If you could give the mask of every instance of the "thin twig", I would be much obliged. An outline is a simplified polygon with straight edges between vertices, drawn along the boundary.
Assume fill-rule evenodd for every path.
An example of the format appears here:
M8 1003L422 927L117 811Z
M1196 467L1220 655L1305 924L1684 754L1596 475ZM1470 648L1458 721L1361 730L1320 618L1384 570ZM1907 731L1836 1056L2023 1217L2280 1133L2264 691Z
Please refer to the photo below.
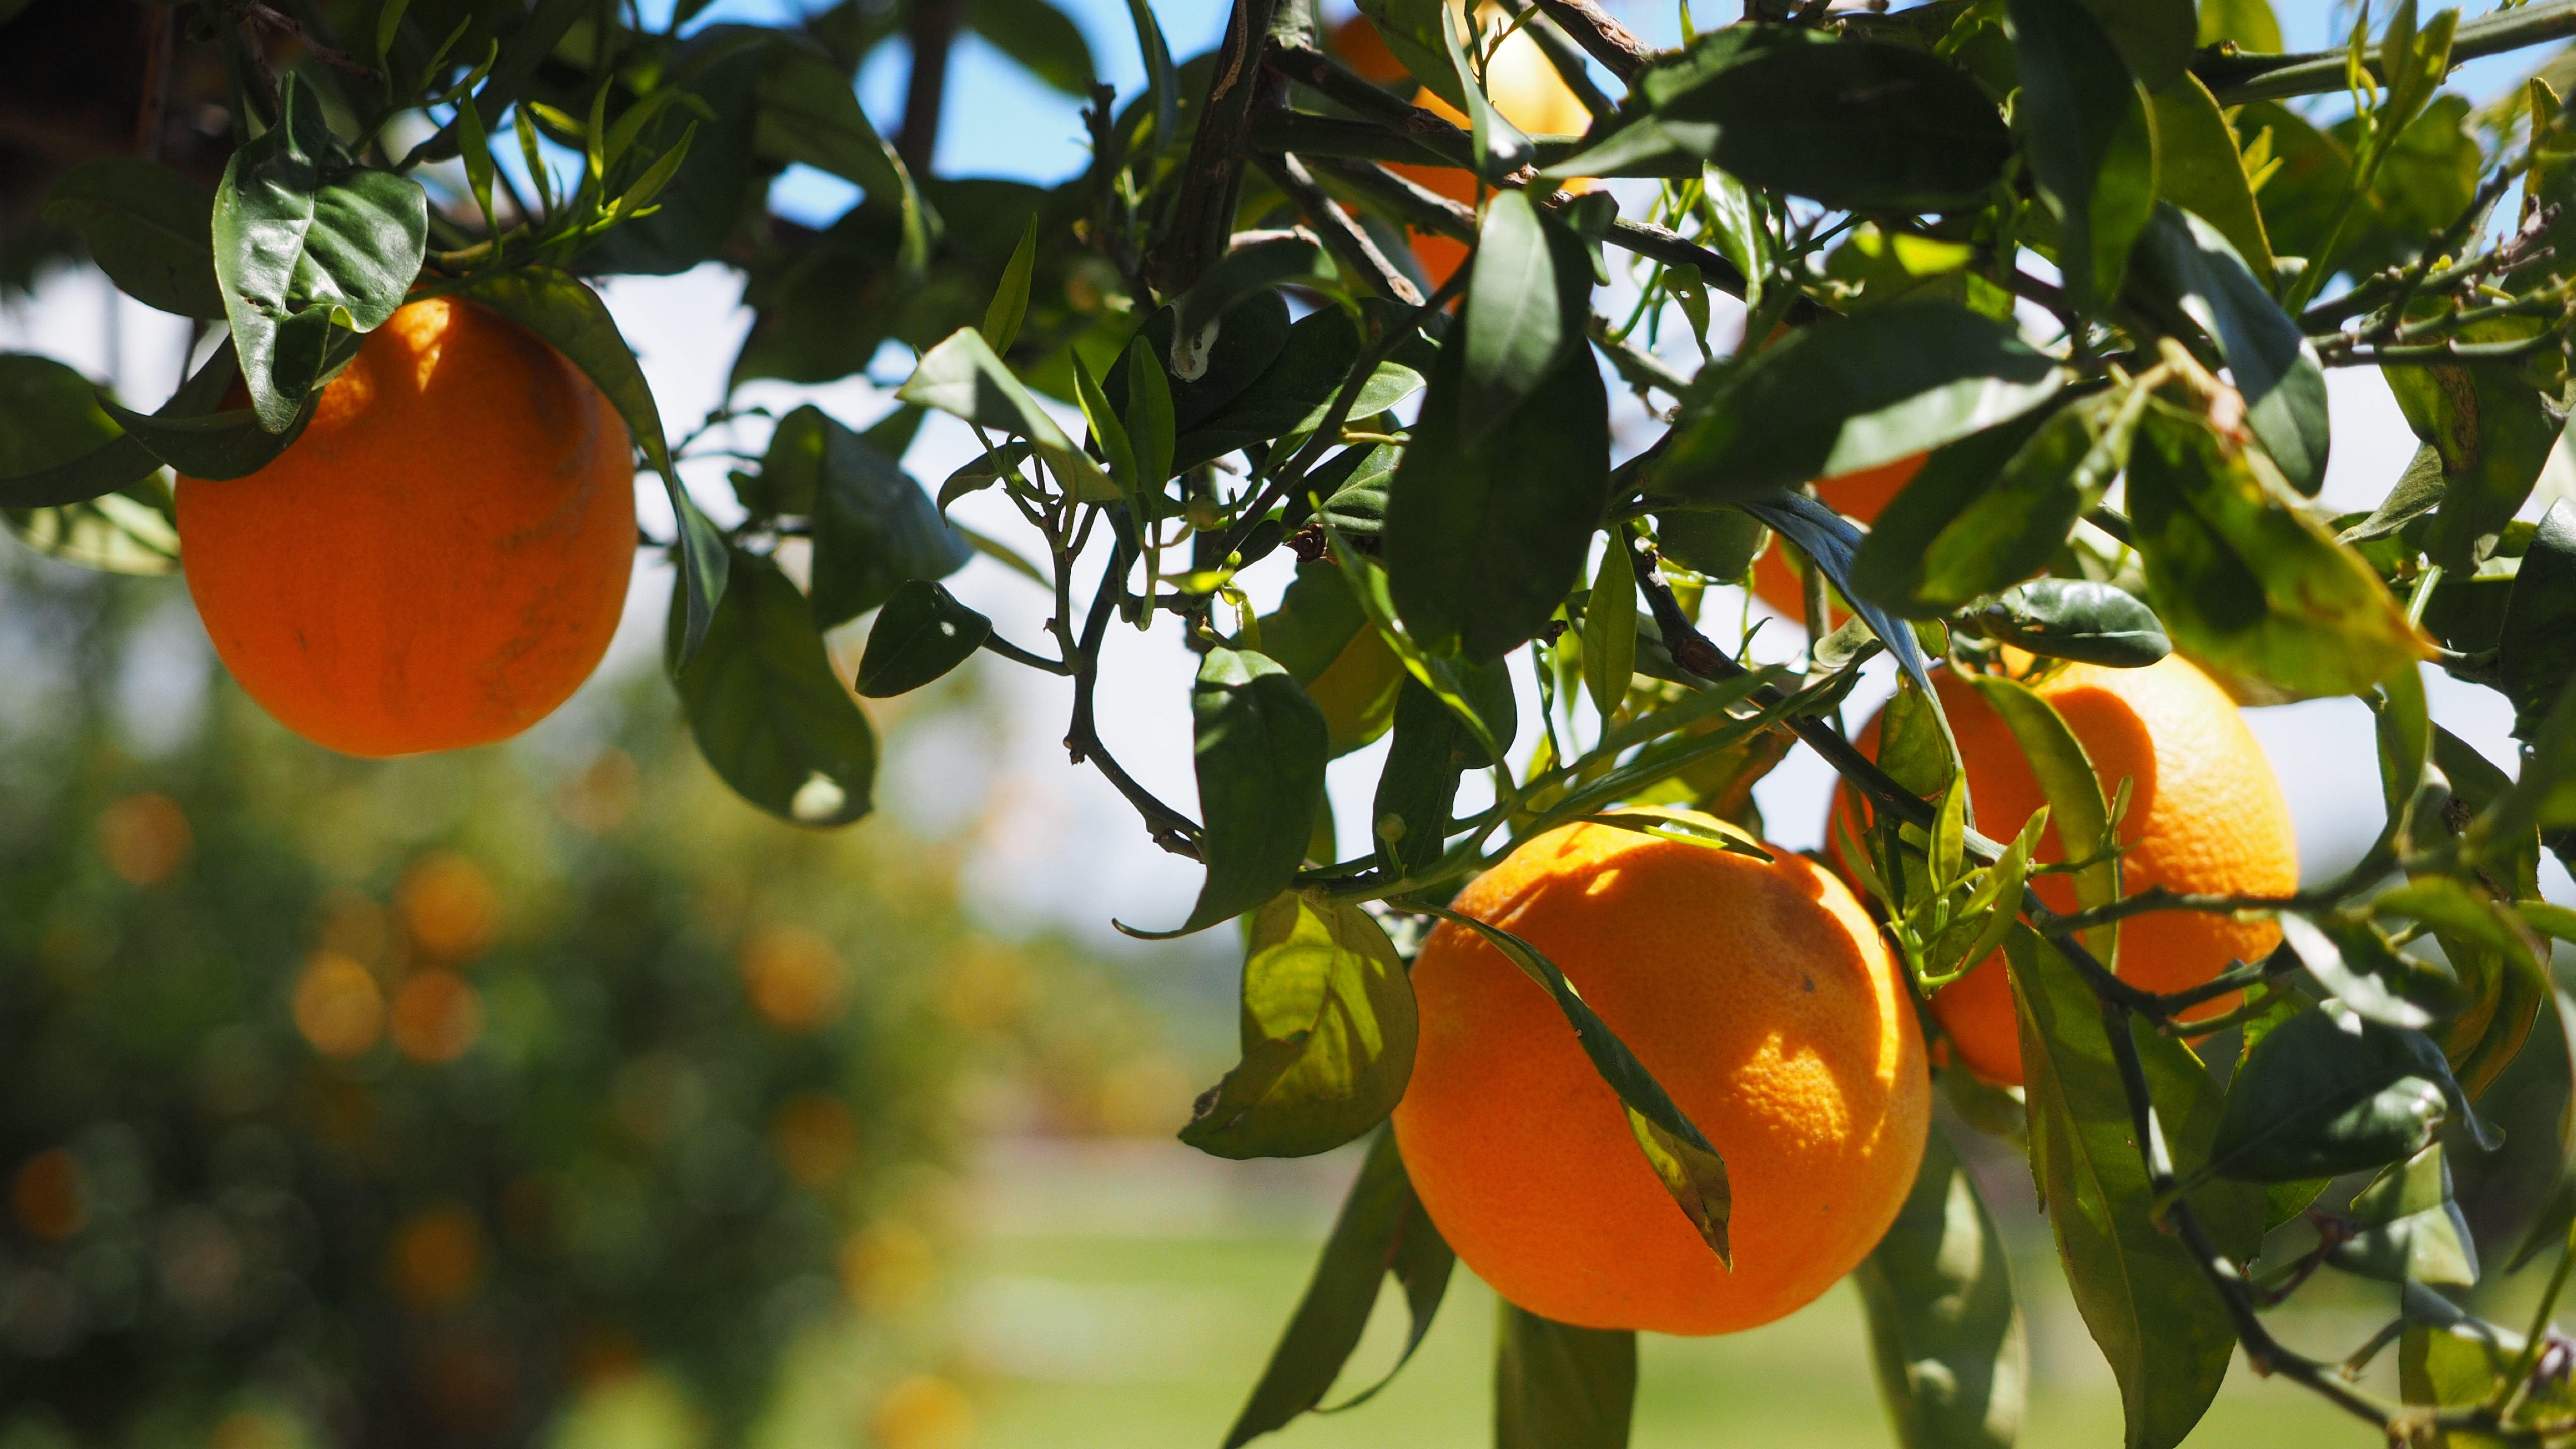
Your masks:
M2347 52L2344 48L2289 54L2251 54L2213 47L2200 52L2190 67L2225 106L2252 100L2343 91L2348 84ZM2576 34L2576 0L2545 0L2516 9L2496 13L2459 25L2449 55L2453 67L2470 60L2549 43ZM2366 50L2363 65L2374 81L2382 81L2376 44Z
M1366 279L1381 293L1408 306L1418 306L1424 300L1420 289L1385 255L1357 220L1328 198L1301 162L1293 154L1275 157L1256 155L1253 159L1290 200L1295 202L1339 261Z
M1595 0L1537 0L1539 9L1622 82L1631 82L1659 54L1602 8Z
M1110 562L1090 607L1075 658L1075 699L1072 717L1064 743L1073 764L1092 763L1142 816L1155 843L1172 853L1192 859L1202 859L1198 843L1204 831L1196 822L1158 799L1132 778L1105 748L1096 731L1095 699L1100 651L1118 597L1124 590L1124 575L1133 560L1125 539L1113 543Z

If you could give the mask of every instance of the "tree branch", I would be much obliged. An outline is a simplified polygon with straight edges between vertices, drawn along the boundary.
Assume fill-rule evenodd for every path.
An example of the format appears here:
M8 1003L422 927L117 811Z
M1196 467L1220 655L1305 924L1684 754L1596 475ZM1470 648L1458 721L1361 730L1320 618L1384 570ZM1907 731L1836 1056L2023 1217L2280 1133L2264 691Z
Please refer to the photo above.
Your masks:
M1161 801L1132 778L1107 751L1096 731L1095 699L1100 650L1132 557L1124 538L1113 543L1109 566L1093 599L1075 657L1075 700L1072 718L1064 742L1073 764L1092 763L1142 816L1155 842L1167 851L1193 860L1202 859L1197 842L1203 830L1195 821Z
M1538 8L1622 82L1631 82L1658 54L1601 7L1596 0L1537 0Z
M2215 47L2199 52L2190 67L2225 106L2252 100L2341 91L2347 87L2347 52L2343 48L2291 54L2250 54ZM2576 36L2576 0L2543 0L2520 8L2493 14L2459 25L2450 53L2451 65ZM2373 79L2383 82L2375 43L2367 52L2365 65ZM1546 6L1563 0L1540 0Z
M1369 280L1380 293L1408 306L1419 306L1424 299L1419 288L1381 251L1372 237L1347 213L1327 196L1302 164L1294 155L1255 155L1254 160L1307 217L1340 263Z
M963 0L913 0L906 31L912 58L903 115L894 144L899 158L916 177L930 176L941 124L951 48L963 21Z
M1274 0L1235 0L1184 165L1182 187L1168 231L1146 262L1151 283L1168 297L1184 292L1226 250L1236 210L1255 95L1262 89L1260 56L1269 36Z

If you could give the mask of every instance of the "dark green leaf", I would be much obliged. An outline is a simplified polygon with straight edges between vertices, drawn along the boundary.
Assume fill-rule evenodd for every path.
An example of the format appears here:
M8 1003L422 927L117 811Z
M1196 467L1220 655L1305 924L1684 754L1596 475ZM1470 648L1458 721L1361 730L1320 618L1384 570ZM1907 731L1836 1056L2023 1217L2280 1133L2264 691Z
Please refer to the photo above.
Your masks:
M1163 483L1179 469L1173 399L1163 361L1152 348L1130 344L1124 367L1112 375L1112 382L1125 380L1125 404L1119 411L1129 437L1137 468L1136 485L1140 496L1158 495Z
M2138 81L2149 90L2162 90L2184 75L2196 42L2197 18L2192 0L2079 0L2107 34Z
M2559 436L2561 425L2544 406L2544 399L2521 370L2505 364L2475 363L2382 369L2391 390L2418 436L2437 450L2443 466L2443 493L2424 546L2429 559L2449 570L2466 572L2493 549L2495 538L2529 496Z
M1170 370L1176 311L1168 306L1149 317L1131 345L1151 348L1164 367L1176 435L1186 436L1265 375L1285 350L1292 330L1289 310L1283 295L1273 286L1254 291L1225 315L1202 372L1187 379ZM1113 406L1123 411L1130 405L1127 381L1122 369L1103 379L1104 390Z
M319 392L306 395L284 429L271 433L252 409L237 409L184 417L164 417L138 413L103 398L99 404L124 427L129 438L183 476L218 481L242 479L260 470L298 439L318 404Z
M1823 570L1917 685L1930 691L1927 659L1911 628L1857 591L1852 581L1855 554L1862 537L1851 522L1804 493L1784 492L1768 498L1745 499L1740 505L1797 547L1813 565Z
M1771 541L1766 525L1737 508L1672 510L1655 516L1656 541L1664 558L1722 583L1741 583L1746 579L1754 561Z
M725 590L729 555L720 533L689 498L676 473L654 399L637 360L603 301L586 284L563 272L533 267L486 274L463 294L492 308L552 345L587 376L621 415L636 443L661 476L678 525L677 549L686 608L685 628L672 634L665 664L675 676L690 662L712 624L715 609Z
M1788 27L1730 27L1701 38L1694 56L1640 80L1654 102L1655 123L1674 143L1752 186L1790 192L1838 208L1910 213L1976 207L2001 175L2012 144L1994 102L1962 71L1922 50L1870 39L1834 42Z
M2438 968L2398 953L2364 923L2329 916L2318 923L2286 911L2278 917L2286 944L2321 986L2365 1020L2395 1028L2423 1029L2461 1003L2458 985Z
M2420 1152L2447 1118L2445 1090L2450 1073L2438 1048L2420 1032L2378 1026L2331 1006L2301 1013L2274 1030L2251 1051L2229 1085L2224 1119L2209 1154L2210 1171L2248 1182L2285 1182L2381 1167Z
M2359 1232L2333 1248L2328 1260L2344 1271L2392 1282L2407 1281L2463 1288L2475 1286L2480 1272L2475 1242L2453 1194L2451 1175L2441 1145L2435 1142L2401 1165L2389 1169L2353 1199L2349 1212Z
M1686 498L1731 500L1888 464L2018 416L2057 394L2065 379L2053 361L2024 343L2012 326L1954 306L1930 304L1884 308L1810 327L1769 348L1731 374L1712 396L1695 404L1654 476L1656 491Z
M677 674L676 685L692 732L709 764L741 797L785 820L822 827L855 822L870 810L878 747L868 722L833 670L802 593L767 559L736 552L728 569L729 584L698 652ZM670 627L676 637L686 626L686 599L675 589Z
M912 375L895 394L899 400L936 408L983 427L1026 437L1066 492L1082 502L1119 502L1122 495L1085 451L1078 447L994 352L979 331L963 327L923 355Z
M1324 261L1320 244L1300 233L1249 241L1228 251L1185 293L1171 304L1172 332L1165 358L1173 380L1199 382L1208 380L1225 332L1237 326L1238 318L1253 325L1256 338L1269 334L1261 310L1244 306L1264 293L1274 295L1281 283L1315 278ZM1261 360L1265 368L1278 349L1274 346Z
M170 490L154 476L159 461L121 433L116 422L101 409L98 390L78 372L49 358L0 352L0 521L32 548L71 563L117 572L161 574L176 568L177 539L170 517ZM101 485L78 497L60 497L83 477ZM47 477L56 480L57 493L40 494L30 485ZM16 498L43 499L41 506L20 506Z
M1282 438L1316 425L1361 354L1362 340L1347 314L1335 308L1322 308L1287 328L1284 344L1261 374L1182 436L1173 455L1172 470L1185 469L1256 443ZM1356 420L1370 415L1356 406L1349 416Z
M1437 27L1451 67L1456 76L1460 100L1468 118L1476 170L1484 181L1497 183L1537 158L1530 139L1500 112L1486 94L1460 43L1458 25L1445 23Z
M2557 1123L2558 1173L2550 1194L2505 1263L2506 1273L2517 1272L2539 1253L2567 1241L2571 1224L2576 1224L2576 1091L2572 1091ZM2576 1078L2576 1001L2562 988L2551 993L2558 1018L2561 1059L2571 1078Z
M1460 419L1469 328L1461 321L1444 340L1389 499L1384 546L1390 587L1408 631L1430 653L1457 648L1473 661L1496 659L1535 635L1576 582L1607 496L1609 462L1606 391L1585 347L1543 380L1525 406L1477 442L1461 436Z
M1038 217L1032 212L1018 244L1005 267L979 330L997 355L1006 356L1016 340L1026 315L1038 241ZM1028 0L1042 6L1045 0Z
M1451 810L1463 770L1483 751L1471 733L1433 690L1406 676L1397 697L1393 713L1393 739L1375 789L1371 807L1371 834L1380 861L1399 878L1426 870L1442 856L1451 820Z
M903 582L885 602L872 628L857 671L856 691L865 697L880 698L903 694L942 677L968 659L992 633L989 618L959 602L942 585L924 578Z
M1127 0L1144 67L1147 90L1145 101L1152 119L1151 153L1159 157L1175 140L1179 102L1179 82L1164 33L1147 0Z
M78 229L91 258L123 292L150 307L182 316L208 319L225 317L224 297L215 277L211 244L213 196L198 183L159 163L132 158L108 157L86 161L65 173L48 194L45 218Z
M1489 201L1474 255L1464 315L1467 330L1459 396L1461 438L1471 448L1512 416L1582 344L1588 318L1591 275L1578 238L1554 217L1542 214L1523 191L1503 191Z
M1495 1415L1495 1449L1623 1449L1627 1445L1636 1386L1636 1340L1634 1331L1583 1328L1554 1322L1505 1301L1498 1304Z
M1261 645L1315 701L1326 722L1331 752L1336 758L1369 743L1386 731L1394 714L1399 686L1407 676L1401 663L1372 627L1337 565L1321 560L1300 564L1276 611L1259 619Z
M1219 647L1209 649L1194 685L1195 765L1205 825L1198 845L1208 876L1186 922L1173 933L1133 933L1151 938L1195 932L1258 907L1284 889L1300 864L1322 796L1330 740L1318 707L1279 664L1262 654Z
M1213 1155L1232 1159L1308 1156L1349 1142L1383 1121L1402 1095L1412 1069L1418 1026L1415 1003L1404 964L1374 918L1356 905L1322 903L1290 891L1271 900L1254 916L1241 978L1240 1063L1198 1100L1193 1119L1180 1133L1181 1141Z
M1393 1131L1380 1129L1338 1215L1310 1283L1248 1404L1227 1434L1223 1449L1236 1449L1317 1407L1360 1342L1384 1276L1395 1276L1409 1301L1411 1327L1402 1355L1381 1381L1339 1407L1371 1397L1408 1360L1432 1322L1454 1266L1454 1256L1414 1194L1400 1159Z
M2515 707L2514 735L2529 741L2542 718L2576 676L2576 510L2560 500L2543 516L2516 572L2499 639L2496 666L2506 695Z
M2128 1449L2173 1449L2199 1421L2223 1380L2237 1342L2226 1307L2178 1238L2158 1227L2151 1186L2103 1013L2091 989L2057 950L2023 927L2006 944L2018 1007L2034 1166L2076 1302L2122 1388ZM2197 1159L2212 1140L2220 1110L2218 1090L2201 1063L2179 1041L2131 1026L2162 1138L2184 1161ZM2192 1204L2223 1253L2249 1258L2259 1244L2264 1204L2258 1190L2222 1182L2193 1195Z
M1454 109L1462 110L1466 102L1459 68L1452 62L1450 49L1444 38L1446 28L1457 26L1456 12L1440 0L1363 0L1361 7L1405 71Z
M2078 519L2098 503L2125 460L2133 415L2117 392L2074 400L2050 413L2035 412L1935 450L1916 477L1884 509L1855 558L1853 585L1863 596L1904 617L1937 618L2037 573L2058 553Z
M813 469L811 602L817 628L828 628L880 606L906 581L944 578L965 564L972 551L946 523L919 484L864 438L808 405L781 422L780 433L803 417L810 421L787 440L798 467ZM773 438L763 475L780 462L780 438Z
M2274 271L2274 258L2235 133L2221 107L2199 77L2186 75L2178 82L2155 90L2150 98L2155 112L2158 196L2205 220L2229 243L2258 280L2270 279Z
M705 27L676 49L662 85L684 89L695 105L663 105L636 134L634 143L655 150L673 146L694 127L683 161L658 193L653 214L622 220L582 256L585 271L672 275L713 259L759 213L773 170L756 147L765 126L761 89L765 78L799 47L777 43L775 32L754 26L719 24ZM766 158L777 164L810 159L821 169L838 170L819 155L796 154ZM540 129L524 110L518 125L523 142L532 147ZM829 132L819 119L797 127L819 147ZM817 65L846 89L847 82L829 63ZM501 115L487 99L478 102L487 117ZM867 181L857 181L875 197L880 195ZM878 254L896 250L890 240Z
M902 220L901 262L907 271L917 273L925 263L939 227L906 167L875 129L858 102L849 76L825 57L791 44L779 44L757 78L757 117L751 145L758 154L782 162L803 162L859 186L873 202L898 209ZM1021 4L1042 5L1044 0L1019 0ZM684 182L695 165L683 166Z
M1093 56L1079 26L1062 10L1044 0L973 0L969 18L976 31L1012 60L1056 90L1088 102L1095 75Z
M405 176L357 165L330 131L315 93L290 73L279 80L280 117L275 127L238 149L228 164L211 213L213 262L253 410L268 430L281 433L295 420L307 394L322 380L329 331L335 322L361 333L375 330L397 310L418 274L426 245L428 199L417 183Z
M1585 684L1603 721L1610 719L1628 693L1636 657L1638 620L1636 586L1629 545L1620 530L1609 531L1603 556L1583 612L1582 659Z
M2021 86L2013 120L2042 198L2060 225L2059 265L2076 304L2091 310L2118 296L2132 248L2156 207L2156 162L2153 120L2145 93L2106 28L2120 5L2095 6L2071 0L2011 0L2007 8Z
M2081 579L2041 578L2006 591L1974 612L1973 621L1988 637L2045 656L2065 658L2116 668L2151 666L2171 652L2172 645L2159 620L2142 601L2111 584Z
M2326 387L2321 363L2297 324L2279 308L2227 239L2207 222L2165 202L2141 239L2136 268L2138 284L2183 312L2216 343L2247 406L2246 424L2294 489L2312 497L2323 483L2330 442Z
M2154 402L2143 418L2131 451L2127 493L2134 536L2144 559L2150 600L2179 648L2227 676L2257 682L2287 699L2360 692L2421 656L2419 637L2371 568L2289 500L2274 496L2243 456L2200 419Z
M1896 1220L1853 1277L1866 1310L1877 1381L1902 1449L2012 1449L2023 1421L2029 1366L2023 1318L2014 1296L2007 1249L1969 1174L1941 1128L1930 1132L1916 1181Z

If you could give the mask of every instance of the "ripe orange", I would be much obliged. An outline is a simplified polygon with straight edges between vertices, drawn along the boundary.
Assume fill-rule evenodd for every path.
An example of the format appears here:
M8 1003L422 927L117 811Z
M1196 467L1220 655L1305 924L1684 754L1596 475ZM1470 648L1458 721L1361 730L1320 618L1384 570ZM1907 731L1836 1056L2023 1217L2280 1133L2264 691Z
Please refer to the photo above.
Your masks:
M1588 130L1593 119L1534 40L1520 30L1503 43L1487 70L1488 94L1506 120L1530 135L1578 135ZM1346 20L1332 35L1331 47L1352 69L1370 80L1391 83L1408 75L1364 13ZM1463 169L1398 163L1391 169L1437 194L1472 206L1476 199L1476 177ZM1417 232L1411 246L1433 285L1444 284L1469 252L1467 243L1448 237ZM1469 119L1425 87L1416 93L1412 102L1466 130ZM1579 180L1565 184L1565 190L1584 191L1591 183Z
M1841 882L1802 857L1774 848L1772 862L1611 826L1581 823L1530 840L1460 894L1455 909L1514 932L1555 962L1727 1160L1732 1188L1732 1273L1709 1250L1648 1167L1612 1090L1600 1079L1552 998L1473 932L1445 923L1429 936L1411 972L1422 1023L1413 1078L1393 1117L1402 1155L1418 1194L1445 1237L1477 1274L1511 1301L1560 1322L1703 1335L1760 1326L1809 1303L1866 1256L1895 1217L1913 1183L1928 1129L1929 1082L1914 1010L1874 925Z
M2231 700L2197 667L2175 654L2150 667L2126 670L2063 662L2026 681L2058 711L2083 745L2109 799L2124 776L2133 782L2130 805L2120 828L2124 893L2159 885L2185 892L2284 894L2297 889L2298 850L2288 807L2264 752ZM2234 960L2257 960L2280 940L2274 923L2192 912L2155 912L2121 923L2117 963L2118 975L2150 991L2173 992L2203 983ZM1935 675L1936 692L1958 739L1979 827L1994 837L2014 832L2043 801L2037 779L2008 726L1970 683L1945 671ZM1931 1007L1966 1066L1989 1082L2019 1086L2023 1077L2009 973L1999 954L1935 994ZM2040 897L2054 909L2071 911L2077 902L2068 876L2036 877ZM1847 787L1838 787L1834 804L1857 834L1862 825ZM2232 995L2195 1008L2191 1016L2211 1016L2236 1004ZM1859 738L1863 750L1875 754L1879 723L1874 718ZM2062 861L2052 830L2038 853L2042 861Z
M1929 453L1916 453L1876 467L1818 481L1817 496L1830 507L1864 525L1869 524L1922 468ZM1794 624L1802 625L1805 618L1803 582L1776 539L1753 564L1752 588L1755 595ZM1828 625L1838 625L1846 616L1836 600L1828 599Z
M475 745L514 735L555 709L597 666L621 615L636 543L630 434L610 404L574 366L536 337L481 306L452 298L411 302L366 340L357 357L327 388L304 435L260 472L234 481L177 480L177 511L187 583L218 653L241 686L277 719L306 738L351 755L378 757Z

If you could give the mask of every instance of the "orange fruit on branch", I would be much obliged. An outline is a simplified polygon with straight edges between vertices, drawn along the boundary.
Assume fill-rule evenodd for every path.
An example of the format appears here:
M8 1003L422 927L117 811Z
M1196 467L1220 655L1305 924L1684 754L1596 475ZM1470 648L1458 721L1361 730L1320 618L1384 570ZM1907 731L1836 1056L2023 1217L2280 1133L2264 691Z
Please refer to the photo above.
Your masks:
M519 733L557 707L597 666L620 619L637 541L630 433L612 406L577 368L534 335L471 301L435 298L409 303L367 339L348 368L328 385L304 434L262 470L236 481L177 480L176 507L186 581L217 652L242 688L290 730L346 754L381 757L483 744Z
M2117 834L2123 844L2121 890L2128 895L2159 885L2178 892L2286 895L2299 885L2299 863L2294 828L2276 776L2234 702L2196 666L2176 654L2143 669L2058 662L2025 682L2056 709L2086 750L2108 802L2126 777L2133 793ZM2129 918L2120 925L2116 969L2122 978L2153 992L2180 991L2206 982L2235 960L2256 961L2280 941L2277 925L2205 913L2164 911ZM2044 801L2037 778L2008 725L1971 683L1945 670L1934 675L1935 690L1958 741L1979 829L1998 838L2016 831ZM2008 969L1999 953L1932 996L1932 1010L1961 1060L1979 1077L2004 1086L2023 1083L2020 1043ZM2071 911L2078 905L2070 878L2054 874L2033 877L2040 897L2054 910ZM1848 786L1837 786L1834 808L1857 838L1866 825ZM2232 994L2196 1007L2185 1015L2204 1018L2228 1010L2240 999ZM2036 857L2046 863L2065 859L2051 830ZM1872 719L1858 741L1874 757L1880 721Z
M1577 824L1531 839L1459 894L1454 909L1518 935L1554 962L1725 1158L1732 1189L1731 1272L1718 1260L1649 1168L1612 1089L1600 1078L1553 999L1473 931L1444 923L1428 937L1411 971L1422 1027L1412 1079L1393 1117L1400 1149L1415 1189L1441 1232L1476 1274L1513 1302L1551 1319L1591 1327L1712 1335L1766 1324L1812 1301L1870 1253L1911 1190L1928 1130L1929 1084L1914 1008L1878 931L1842 882L1804 858L1773 847L1773 861L1602 824Z

